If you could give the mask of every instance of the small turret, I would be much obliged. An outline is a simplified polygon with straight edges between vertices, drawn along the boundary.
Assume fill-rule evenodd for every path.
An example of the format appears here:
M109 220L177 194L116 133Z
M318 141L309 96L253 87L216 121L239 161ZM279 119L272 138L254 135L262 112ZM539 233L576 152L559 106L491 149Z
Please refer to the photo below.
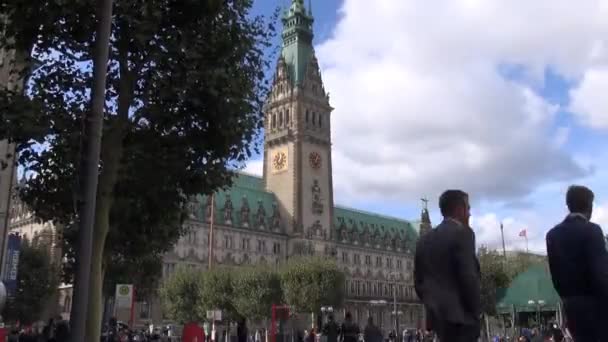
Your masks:
M422 198L423 206L421 214L420 233L419 231L420 236L422 236L428 232L432 230L432 224L430 219L430 215L428 209L428 199L424 198Z

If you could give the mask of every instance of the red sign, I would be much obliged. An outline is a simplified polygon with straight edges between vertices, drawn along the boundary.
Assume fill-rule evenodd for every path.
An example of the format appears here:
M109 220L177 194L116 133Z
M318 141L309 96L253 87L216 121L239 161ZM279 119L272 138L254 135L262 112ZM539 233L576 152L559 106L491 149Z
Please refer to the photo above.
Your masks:
M182 342L203 342L205 341L205 337L203 328L199 327L197 323L192 322L187 324L186 324L183 329L182 338Z

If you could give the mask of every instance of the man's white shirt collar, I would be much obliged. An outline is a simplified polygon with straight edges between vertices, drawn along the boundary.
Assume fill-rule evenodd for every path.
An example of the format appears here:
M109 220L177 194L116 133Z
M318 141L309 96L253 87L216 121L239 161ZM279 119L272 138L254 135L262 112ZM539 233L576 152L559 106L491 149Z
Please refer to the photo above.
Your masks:
M450 221L458 225L459 226L463 226L463 224L459 221L453 218L449 217L448 217L443 220L445 221Z
M571 213L566 217L571 218L581 218L585 220L586 221L588 221L588 218L584 215L580 213Z

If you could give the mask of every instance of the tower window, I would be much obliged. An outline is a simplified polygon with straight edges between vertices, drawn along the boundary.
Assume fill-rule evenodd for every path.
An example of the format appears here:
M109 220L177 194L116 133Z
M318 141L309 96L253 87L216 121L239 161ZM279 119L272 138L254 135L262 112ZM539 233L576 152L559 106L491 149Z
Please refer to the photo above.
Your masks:
M286 124L289 124L290 122L290 116L289 109L286 109L285 112L285 118Z
M318 119L318 124L319 128L322 128L323 126L322 121L323 123L323 117L320 113Z
M273 126L271 126L273 129L276 128L276 114L274 114L272 115L271 124Z
M283 112L281 112L283 111L279 112L279 124L278 122L279 127L282 127L283 125Z

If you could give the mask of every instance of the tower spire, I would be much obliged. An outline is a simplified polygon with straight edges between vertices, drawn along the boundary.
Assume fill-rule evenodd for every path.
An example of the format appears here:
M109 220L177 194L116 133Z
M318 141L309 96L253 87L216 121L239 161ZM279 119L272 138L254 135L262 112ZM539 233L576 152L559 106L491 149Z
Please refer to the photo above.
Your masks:
M432 230L432 224L430 219L430 215L428 209L428 201L430 201L426 198L424 197L420 199L423 203L423 205L421 213L420 228L419 235L421 236Z
M313 54L313 47L312 43L313 37L313 19L310 7L311 1L309 0L309 7L307 11L304 0L292 0L289 8L286 12L282 19L283 27L282 37L283 41L282 56L287 65L290 78L293 85L300 84L304 78L305 72Z

